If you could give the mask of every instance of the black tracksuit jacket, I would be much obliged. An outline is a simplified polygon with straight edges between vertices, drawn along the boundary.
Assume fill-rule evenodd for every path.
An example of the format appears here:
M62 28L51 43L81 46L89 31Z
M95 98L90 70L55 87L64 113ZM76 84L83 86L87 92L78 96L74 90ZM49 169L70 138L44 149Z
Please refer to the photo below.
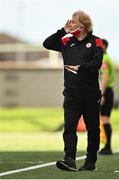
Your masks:
M68 36L65 31L63 27L61 30L59 30L55 33L50 36L43 42L43 46L48 49L56 51L61 52L63 57L64 65L80 65L79 69L78 74L75 74L65 69L64 70L64 86L66 90L70 90L72 92L90 93L94 93L99 91L99 81L98 83L99 70L102 64L103 54L103 47L102 40L96 36L92 35L92 32L89 32L85 38L83 40L79 41L75 36L67 37Z

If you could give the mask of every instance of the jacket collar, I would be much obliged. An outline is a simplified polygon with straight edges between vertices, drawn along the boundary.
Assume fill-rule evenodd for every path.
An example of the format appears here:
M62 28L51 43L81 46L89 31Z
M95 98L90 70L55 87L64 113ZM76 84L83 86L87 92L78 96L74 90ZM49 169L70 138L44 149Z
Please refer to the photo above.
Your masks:
M81 41L76 38L79 42L84 42L89 39L92 35L92 31L90 31L86 36L85 38L81 40Z

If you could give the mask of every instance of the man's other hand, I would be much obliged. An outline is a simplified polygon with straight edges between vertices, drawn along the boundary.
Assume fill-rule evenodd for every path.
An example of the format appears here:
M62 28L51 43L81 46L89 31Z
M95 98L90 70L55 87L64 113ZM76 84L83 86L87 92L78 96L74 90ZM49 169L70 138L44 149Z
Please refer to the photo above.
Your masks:
M64 68L70 71L71 70L72 70L76 72L78 71L80 66L78 65L74 66L70 65L64 65Z
M72 20L68 20L64 26L64 29L66 33L68 33L72 30L71 21Z

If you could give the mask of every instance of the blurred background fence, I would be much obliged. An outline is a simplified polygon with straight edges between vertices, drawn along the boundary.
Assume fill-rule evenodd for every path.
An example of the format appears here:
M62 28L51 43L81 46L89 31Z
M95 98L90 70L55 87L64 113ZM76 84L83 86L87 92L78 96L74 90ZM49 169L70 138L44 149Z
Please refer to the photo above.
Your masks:
M36 44L34 45L27 43L5 34L1 34L0 37L0 87L1 85L0 92L0 107L57 107L61 107L62 105L63 97L62 93L63 89L63 69L62 60L60 54L56 52L50 51L45 50L41 45ZM115 92L115 101L114 105L118 107L119 101L119 69L116 72L116 81L114 90Z
M63 97L62 93L63 89L63 71L61 67L60 66L55 67L51 66L47 67L48 66L41 66L37 65L37 63L29 63L26 65L25 63L19 64L15 63L1 63L0 66L0 87L1 85L0 92L0 107L16 107L14 106L21 107L62 107ZM117 106L119 101L119 71L117 71L116 74L116 81L114 90L115 92L115 106Z

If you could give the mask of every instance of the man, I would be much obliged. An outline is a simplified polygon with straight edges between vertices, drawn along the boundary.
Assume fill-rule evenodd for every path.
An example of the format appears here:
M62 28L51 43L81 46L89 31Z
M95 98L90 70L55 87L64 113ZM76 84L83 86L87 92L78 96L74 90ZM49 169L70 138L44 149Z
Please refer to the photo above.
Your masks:
M101 88L102 94L101 107L101 111L102 121L104 128L106 136L106 142L105 147L100 150L99 153L100 154L112 154L111 143L112 127L111 129L110 119L111 113L113 106L113 89L115 77L115 72L113 64L111 59L107 52L108 42L107 40L103 39L104 49L103 63L101 69Z
M102 65L103 51L103 44L101 39L93 35L92 34L92 23L90 18L85 12L81 11L77 11L72 15L72 19L66 23L64 27L46 39L43 44L45 48L61 52L63 57L64 65L64 105L63 103L64 111L64 131L63 135L65 156L63 161L61 160L57 161L56 166L60 169L70 171L77 171L75 160L76 160L77 140L77 136L76 131L79 118L83 115L86 126L88 133L88 137L87 156L84 165L79 168L79 170L95 170L95 165L97 158L97 152L99 148L100 137L99 122L99 111L101 94L99 89L98 76L98 71Z

